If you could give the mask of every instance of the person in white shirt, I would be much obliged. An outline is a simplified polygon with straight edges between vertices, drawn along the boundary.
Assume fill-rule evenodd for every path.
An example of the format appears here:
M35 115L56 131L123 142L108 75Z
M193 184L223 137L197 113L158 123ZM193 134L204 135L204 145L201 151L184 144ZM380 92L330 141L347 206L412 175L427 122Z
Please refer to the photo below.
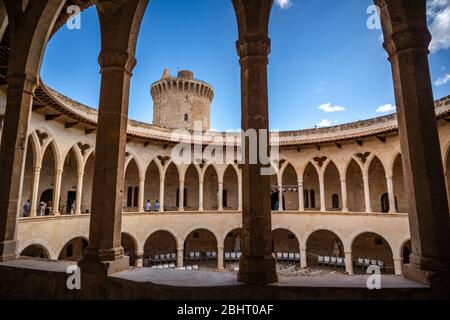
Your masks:
M147 200L146 204L145 205L145 212L150 212L152 207L150 200Z

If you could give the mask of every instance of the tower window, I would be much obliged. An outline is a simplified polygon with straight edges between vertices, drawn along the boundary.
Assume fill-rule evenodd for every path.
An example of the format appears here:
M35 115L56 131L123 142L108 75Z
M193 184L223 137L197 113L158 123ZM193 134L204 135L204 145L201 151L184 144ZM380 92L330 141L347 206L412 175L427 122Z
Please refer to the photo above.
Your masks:
M184 120L185 122L189 122L189 115L187 114L184 115Z

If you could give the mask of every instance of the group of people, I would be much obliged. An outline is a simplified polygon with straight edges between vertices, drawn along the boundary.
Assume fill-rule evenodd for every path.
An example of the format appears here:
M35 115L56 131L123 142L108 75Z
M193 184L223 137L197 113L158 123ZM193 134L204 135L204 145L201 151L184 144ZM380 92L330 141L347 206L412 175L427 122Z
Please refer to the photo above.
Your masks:
M37 213L36 211L37 216L45 216L49 215L52 211L52 205L51 201L45 202L46 201L41 201L38 208ZM23 208L23 217L30 217L31 209L31 204L29 199L24 203ZM69 213L71 214L75 214L76 212L76 201L75 201L71 204Z
M46 201L41 201L39 205L39 207L37 211L37 216L43 216L50 215L50 214L52 211L52 205L51 201L45 202ZM28 199L23 206L23 217L30 217L31 209L31 204L29 199Z
M156 200L153 206L150 200L147 200L146 204L145 205L145 209L144 207L145 212L149 212L154 211L159 212L160 208L160 205L158 200Z

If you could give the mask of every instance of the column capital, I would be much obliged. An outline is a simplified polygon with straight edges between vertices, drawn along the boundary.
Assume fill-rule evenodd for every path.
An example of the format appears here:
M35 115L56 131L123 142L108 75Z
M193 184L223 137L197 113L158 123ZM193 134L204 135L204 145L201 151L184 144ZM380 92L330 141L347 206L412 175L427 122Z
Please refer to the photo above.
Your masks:
M271 41L269 37L263 36L258 35L256 36L246 36L242 38L236 42L236 46L239 57L242 59L250 57L262 57L266 60L271 50Z
M39 84L39 79L36 77L32 75L24 73L25 74L11 73L13 74L8 74L7 78L8 86L8 91L23 91L29 94L33 95Z
M126 52L119 51L113 50L102 50L99 56L99 64L101 67L102 72L106 70L117 70L126 72L129 74L131 74L137 62L135 57Z
M383 45L385 49L389 55L389 59L392 59L395 55L400 53L406 50L416 49L417 50L423 50L429 52L428 48L432 38L429 30L425 27L420 27L418 28L409 28L396 32L392 34L386 38Z

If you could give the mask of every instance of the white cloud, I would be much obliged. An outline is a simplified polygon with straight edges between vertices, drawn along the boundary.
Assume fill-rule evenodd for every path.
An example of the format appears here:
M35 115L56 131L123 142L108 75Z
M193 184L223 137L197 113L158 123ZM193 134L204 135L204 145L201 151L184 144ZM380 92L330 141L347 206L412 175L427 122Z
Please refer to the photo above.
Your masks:
M333 121L331 121L327 119L324 119L322 120L315 126L320 127L328 127L333 125L337 123L338 121L337 119Z
M292 1L294 0L276 0L276 4L281 8L279 9L287 9L292 6Z
M335 112L340 112L345 111L347 110L343 107L339 106L334 106L330 103L325 103L327 104L323 104L318 107L319 110L323 110L325 112L330 112L328 113Z
M450 80L450 73L448 74L447 74L439 78L435 81L435 85L437 86L441 86L449 82Z
M376 111L376 112L381 113L387 113L393 111L397 110L396 109L396 107L390 104L385 104L387 105L380 106Z
M450 48L450 0L428 0L427 5L427 12L429 23L429 28L431 33L433 37L430 47L431 52L436 52L442 49L446 49Z

